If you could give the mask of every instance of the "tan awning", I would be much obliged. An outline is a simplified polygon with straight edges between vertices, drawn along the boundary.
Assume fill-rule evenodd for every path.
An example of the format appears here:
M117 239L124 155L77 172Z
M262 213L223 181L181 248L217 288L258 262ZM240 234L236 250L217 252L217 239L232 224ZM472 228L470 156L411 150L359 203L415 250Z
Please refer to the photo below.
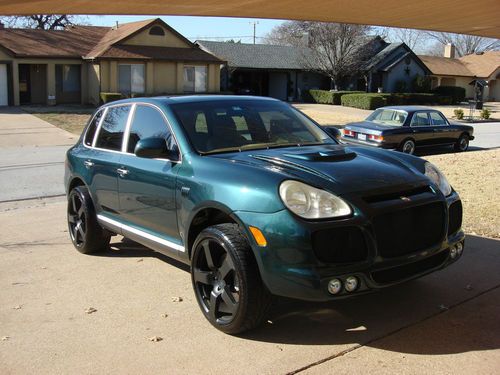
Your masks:
M489 37L500 38L500 0L494 0L124 0L117 1L112 0L0 0L0 15L29 14L81 14L180 15L215 16L265 18L327 21L422 29L479 35Z

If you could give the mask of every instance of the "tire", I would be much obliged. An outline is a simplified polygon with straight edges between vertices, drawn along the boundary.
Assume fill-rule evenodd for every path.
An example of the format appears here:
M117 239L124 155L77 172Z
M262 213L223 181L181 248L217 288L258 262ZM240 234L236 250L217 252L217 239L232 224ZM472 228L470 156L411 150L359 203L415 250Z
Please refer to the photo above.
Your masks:
M411 155L414 154L416 146L415 143L415 141L411 139L407 139L400 145L399 150L400 151L404 153L411 154Z
M469 146L469 136L466 134L462 134L457 141L454 146L454 150L458 152L466 152Z
M238 334L256 327L262 323L267 314L271 301L271 296L261 279L259 271L251 248L247 240L243 235L236 224L219 224L205 229L199 234L193 246L193 254L191 264L192 285L199 305L205 317L217 329L228 334Z
M68 228L71 240L76 249L83 254L90 254L103 251L109 249L110 234L101 227L98 223L93 204L87 188L83 186L79 186L72 189L68 197L67 217L68 223Z

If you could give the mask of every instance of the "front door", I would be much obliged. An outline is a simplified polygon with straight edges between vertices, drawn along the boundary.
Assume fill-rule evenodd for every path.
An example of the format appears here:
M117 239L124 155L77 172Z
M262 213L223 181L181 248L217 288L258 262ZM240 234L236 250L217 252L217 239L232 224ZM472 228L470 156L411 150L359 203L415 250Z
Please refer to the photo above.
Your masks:
M160 110L152 106L144 104L139 104L135 107L131 123L126 153L122 156L120 168L124 171L118 179L119 185L120 213L124 224L130 225L155 237L171 242L180 246L182 241L179 235L177 223L175 194L176 190L176 177L181 164L176 161L171 161L164 159L156 159L142 158L135 156L134 151L137 142L142 139L152 137L163 137L170 148L175 147L171 131L163 115Z

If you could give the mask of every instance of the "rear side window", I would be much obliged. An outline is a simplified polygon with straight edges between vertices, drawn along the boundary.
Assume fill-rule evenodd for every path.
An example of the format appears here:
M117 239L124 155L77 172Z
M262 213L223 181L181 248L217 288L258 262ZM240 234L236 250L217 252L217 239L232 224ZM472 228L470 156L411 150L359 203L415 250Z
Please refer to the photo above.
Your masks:
M123 138L128 116L130 111L130 106L118 106L109 108L103 121L96 142L96 147L110 150L119 151L121 150Z
M447 123L440 113L436 112L430 112L430 115L433 125L446 125Z
M173 149L173 138L170 130L161 113L156 109L152 107L143 105L137 105L130 128L130 132L127 149L127 153L134 153L135 146L139 140L152 137L160 137L165 139L170 149Z
M94 115L89 125L88 126L84 141L85 145L90 146L92 146L93 140L99 123L101 119L104 112L105 111L101 109Z

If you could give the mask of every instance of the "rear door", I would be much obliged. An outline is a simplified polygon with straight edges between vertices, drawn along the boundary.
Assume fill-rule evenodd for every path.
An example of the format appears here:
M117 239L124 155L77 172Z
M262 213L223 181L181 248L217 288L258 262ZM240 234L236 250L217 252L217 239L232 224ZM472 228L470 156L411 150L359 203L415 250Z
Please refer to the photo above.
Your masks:
M175 194L176 178L180 165L180 161L174 160L141 158L134 155L134 150L137 142L142 139L152 137L160 137L164 138L169 148L176 148L176 142L164 115L157 107L145 104L137 104L134 109L132 117L126 150L121 160L120 167L123 172L119 175L118 182L119 186L120 212L123 219L123 223L144 232L140 235L148 239L159 238L157 242L164 244L167 240L167 246L177 251L182 243L179 233L177 223ZM173 247L168 242L174 243Z
M442 114L436 111L432 111L429 113L431 121L431 126L433 127L434 135L433 144L450 144L455 142L459 135L457 129L455 129L451 126L449 124Z
M429 113L426 111L418 111L413 114L410 125L412 132L414 138L417 146L427 146L432 145L433 141L434 133L430 123Z
M93 143L91 156L88 160L84 161L85 165L91 172L91 181L90 185L93 193L93 198L99 212L106 213L107 216L115 217L119 217L118 176L118 171L122 154L122 148L125 130L127 125L131 108L131 104L123 104L108 107L101 122Z

